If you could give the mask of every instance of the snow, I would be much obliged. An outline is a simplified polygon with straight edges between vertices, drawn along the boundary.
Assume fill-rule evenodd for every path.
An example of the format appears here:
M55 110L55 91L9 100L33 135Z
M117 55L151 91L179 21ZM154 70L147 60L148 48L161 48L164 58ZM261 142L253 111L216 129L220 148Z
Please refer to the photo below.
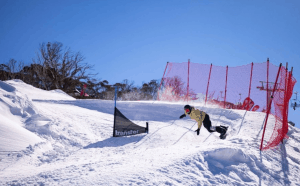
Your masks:
M37 89L19 80L4 81L0 81L0 170L0 185L300 185L299 173L300 169L300 132L298 128L290 127L288 134L291 137L276 149L260 152L259 147L262 134L262 125L265 117L264 113L222 109L204 106L200 103L192 103L195 107L203 110L209 114L214 126L221 125L229 126L228 135L225 140L220 140L217 133L210 134L205 128L201 128L199 137L194 131L197 127L196 122L187 117L183 119L178 118L183 112L184 102L176 103L149 101L117 101L117 107L125 116L137 124L143 126L149 121L149 134L142 134L133 136L112 138L114 102L105 100L76 100L60 90L48 91ZM271 117L267 128L265 144L271 134L274 126L274 118Z

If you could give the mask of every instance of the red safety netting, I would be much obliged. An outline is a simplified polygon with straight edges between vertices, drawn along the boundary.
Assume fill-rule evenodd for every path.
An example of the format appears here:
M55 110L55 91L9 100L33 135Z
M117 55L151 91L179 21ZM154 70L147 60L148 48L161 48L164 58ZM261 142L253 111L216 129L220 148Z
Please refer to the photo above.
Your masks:
M215 105L222 108L264 112L275 116L276 120L274 131L267 146L262 149L268 149L278 145L280 141L284 138L287 132L287 118L288 102L292 95L293 88L296 81L288 71L283 67L279 68L268 61L263 63L252 63L247 65L235 67L225 67L203 64L192 63L190 61L182 63L167 63L167 64L158 94L158 100L165 101L178 101L201 102L205 104ZM274 91L276 79L278 82ZM270 99L273 93L274 99ZM268 105L271 105L268 113Z
M287 134L288 130L288 113L289 101L292 96L293 92L293 89L296 82L296 78L292 77L292 72L288 72L287 68L281 67L281 68L279 72L279 77L277 81L277 85L274 90L273 95L273 100L270 112L271 115L275 117L275 126L274 126L272 134L266 146L263 147L262 142L261 146L261 150L265 150L276 147L284 138L288 138Z

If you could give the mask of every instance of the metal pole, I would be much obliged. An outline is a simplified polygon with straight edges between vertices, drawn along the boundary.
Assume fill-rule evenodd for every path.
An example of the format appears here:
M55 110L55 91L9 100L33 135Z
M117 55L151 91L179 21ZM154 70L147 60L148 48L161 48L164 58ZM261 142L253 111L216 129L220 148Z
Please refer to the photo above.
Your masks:
M267 98L266 102L267 100L266 104L266 108L268 111L268 107L269 103L268 105L269 101L269 58L267 58L267 81L266 94Z
M116 106L117 94L117 86L115 86L115 108Z
M115 99L114 112L114 120L113 133L113 137L116 137L115 130L116 115L116 104L117 90L117 86L115 86Z
M292 81L293 73L293 66L291 69L290 75L291 73L290 77L291 75L290 81ZM288 114L289 112L289 106L288 108ZM293 91L291 96L292 98L293 93ZM297 93L296 95L296 100L297 98Z
M187 93L186 98L188 102L189 100L189 78L190 64L190 59L188 59L188 76L187 89Z
M226 77L225 90L224 104L224 108L225 108L226 100L227 88L227 84L228 70L228 65L226 68Z
M212 67L212 63L211 63L209 75L208 80L206 93L205 102L205 106L207 101L207 97L209 86L210 80Z
M248 96L250 99L251 88L252 82L253 68L254 63L252 61L251 70L250 78L249 91ZM249 100L248 103L247 110L249 110L249 106L250 102Z
M286 77L285 81L286 79L285 84L285 93L287 89L287 82L289 77L288 74L289 74L288 69L288 62L286 62Z
M290 82L290 75L288 71L288 62L286 62L286 72L285 83L284 100L284 105L283 112L285 113L282 113L283 117L282 129L287 129L286 132L286 133L284 132L286 131L282 130L282 141L281 141L283 145L283 139L285 134L288 132L288 126L286 127L283 125L287 124L288 116L288 104L289 106L288 101L289 101L288 98L288 94L287 96L288 89Z
M290 82L291 78L289 78L290 72L289 74L288 67L288 62L286 62L286 66L287 72L288 76L287 74L288 82L288 83L290 83L289 80ZM286 94L288 90L289 84L288 85L286 88L285 94ZM287 114L289 110L289 104L288 102L287 109ZM288 99L288 101L289 101L289 100Z
M276 80L274 85L272 94L270 102L268 106L266 107L268 108L267 111L266 119L265 121L263 133L260 147L260 150L262 150L264 136L267 123L269 114L271 109L271 106L275 90L277 86L277 83L279 75L281 69L282 63L280 63L280 64L277 75Z
M289 98L292 98L288 96L287 97L286 99L288 100L285 101L287 109L286 107L286 121L288 121L289 106ZM291 84L292 79L293 67L291 67L291 72L289 74L287 91L289 91L289 88ZM287 130L286 132L288 132Z
M166 70L168 66L168 63L170 62L167 62L164 72L163 76L161 80L160 86L158 92L158 96L157 97L159 101L159 91L161 90L161 86L165 75Z

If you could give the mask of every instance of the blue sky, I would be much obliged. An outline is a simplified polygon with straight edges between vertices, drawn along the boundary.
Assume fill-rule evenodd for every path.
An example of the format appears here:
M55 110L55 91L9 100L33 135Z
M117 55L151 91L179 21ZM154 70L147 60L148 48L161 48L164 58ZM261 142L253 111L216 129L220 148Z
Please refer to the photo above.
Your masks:
M255 62L265 62L269 56L271 63L276 64L289 62L289 67L294 66L294 77L300 81L300 1L296 0L283 1L275 0L256 0L252 1L240 0L185 0L99 0L95 1L86 0L0 0L0 63L6 63L11 58L28 63L35 57L39 46L42 42L60 42L73 51L82 53L88 63L94 65L94 73L98 73L98 79L107 80L112 84L127 79L135 82L136 86L141 86L143 82L161 78L167 61L172 62L185 62L189 59L195 63L213 64L220 66L238 66ZM300 127L299 109L295 111L290 110L290 120L294 121ZM300 92L299 82L294 89Z

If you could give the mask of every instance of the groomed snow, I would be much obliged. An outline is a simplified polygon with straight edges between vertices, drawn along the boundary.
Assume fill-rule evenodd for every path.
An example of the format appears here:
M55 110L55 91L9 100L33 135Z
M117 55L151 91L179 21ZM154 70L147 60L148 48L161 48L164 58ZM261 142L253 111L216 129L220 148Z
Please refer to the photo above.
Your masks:
M205 128L201 129L199 137L193 132L197 127L196 122L188 118L178 119L183 112L183 106L187 103L175 103L143 101L135 102L117 101L117 107L122 113L138 125L145 126L146 121L149 122L149 133L126 137L112 138L114 102L102 100L76 100L59 90L51 91L40 90L24 83L19 80L0 81L0 185L300 185L300 129L290 127L288 134L291 137L276 149L260 152L259 147L262 134L262 125L265 117L264 113L230 110L208 107L195 103L190 103L197 108L204 110L210 115L213 125L222 125L229 126L227 140L220 140L217 133L209 134ZM266 142L271 135L274 125L274 118L271 117L266 132Z

